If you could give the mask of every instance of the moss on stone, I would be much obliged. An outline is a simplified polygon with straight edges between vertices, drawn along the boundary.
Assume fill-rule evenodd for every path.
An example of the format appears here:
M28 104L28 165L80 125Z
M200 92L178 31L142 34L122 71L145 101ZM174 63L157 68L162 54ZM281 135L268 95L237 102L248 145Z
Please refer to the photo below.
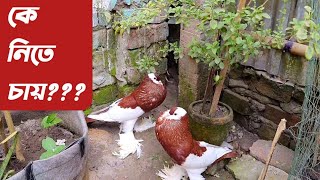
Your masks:
M190 84L189 83L185 77L181 75L179 81L179 96L178 98L179 106L183 108L188 109L189 105L194 101L196 100L195 94L191 88Z
M119 93L116 85L111 85L101 88L93 93L93 99L94 105L100 105L108 103L113 101L117 98Z
M88 114L92 113L93 110L92 107L89 107L89 108L83 111L85 116L90 115Z
M128 95L132 92L133 92L136 87L137 86L131 85L126 85L118 87L119 91L119 97L123 97Z
M190 129L193 136L196 140L200 141L204 141L211 144L217 145L221 145L221 144L226 138L228 134L230 127L230 123L228 123L221 125L215 125L211 124L209 125L200 123L195 120L191 118L190 119Z
M133 50L129 51L128 55L129 57L129 64L127 65L130 65L134 67L138 66L137 65L137 64L136 62L140 59L141 49L136 49L138 50Z
M110 75L115 76L116 76L116 67L115 66L111 69L110 74Z
M104 59L103 51L99 50L100 51L93 51L92 56L94 65L95 64L99 64L100 61L101 63Z

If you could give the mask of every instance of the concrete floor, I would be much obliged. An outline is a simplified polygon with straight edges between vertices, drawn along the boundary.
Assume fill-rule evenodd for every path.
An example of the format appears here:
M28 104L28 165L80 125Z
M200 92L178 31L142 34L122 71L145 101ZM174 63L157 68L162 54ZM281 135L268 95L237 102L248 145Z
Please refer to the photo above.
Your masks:
M119 159L111 154L112 152L118 150L118 147L115 141L119 138L118 135L119 129L118 124L100 122L96 122L89 126L89 143L90 145L88 166L89 170L89 179L92 180L119 180L123 179L134 180L150 180L161 179L155 174L162 169L164 165L171 165L172 162L157 140L154 131L154 127L143 132L135 133L136 139L144 139L142 149L143 153L139 160L137 159L136 154L130 156L123 160ZM158 117L159 113L177 105L177 96L178 90L177 85L177 80L167 85L168 92L166 99L162 105L145 116L152 114L156 117ZM207 178L212 180L219 179L223 180L234 179L226 170L221 170L214 176Z

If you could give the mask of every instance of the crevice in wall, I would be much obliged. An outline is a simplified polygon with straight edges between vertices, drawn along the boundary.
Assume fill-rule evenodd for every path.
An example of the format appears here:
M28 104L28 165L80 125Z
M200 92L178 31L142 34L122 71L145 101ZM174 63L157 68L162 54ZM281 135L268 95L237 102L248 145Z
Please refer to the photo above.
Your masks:
M171 79L172 77L177 83L178 81L179 68L178 65L178 60L176 60L175 61L173 52L170 52L167 57L168 61L167 63L168 69L167 78ZM169 34L168 39L169 43L180 42L180 25L178 24L169 24Z

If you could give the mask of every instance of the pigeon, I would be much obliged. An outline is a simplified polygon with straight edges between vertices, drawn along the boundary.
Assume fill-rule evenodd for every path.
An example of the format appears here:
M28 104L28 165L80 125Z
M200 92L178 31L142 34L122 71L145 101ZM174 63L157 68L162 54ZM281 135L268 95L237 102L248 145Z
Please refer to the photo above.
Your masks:
M121 137L117 141L120 148L119 152L112 153L122 159L126 158L128 155L133 154L136 152L139 159L141 155L141 142L144 140L139 140L135 139L133 132L135 123L141 115L152 110L159 106L165 100L167 91L165 87L159 78L154 73L150 73L146 75L146 76L137 88L129 95L114 102L109 106L99 111L92 113L87 116L87 122L91 122L95 120L110 122L116 122L120 123L120 131L119 136Z
M197 141L193 138L191 133L189 129L189 121L187 113L183 108L179 107L174 107L162 113L157 120L155 130L157 139L174 162L175 164L170 172L170 169L166 168L157 174L163 179L169 180L176 179L180 179L187 176L192 180L204 180L204 178L201 174L206 170L209 165L215 164L224 159L237 157L237 153L232 151L227 147L221 147L209 144L203 141Z

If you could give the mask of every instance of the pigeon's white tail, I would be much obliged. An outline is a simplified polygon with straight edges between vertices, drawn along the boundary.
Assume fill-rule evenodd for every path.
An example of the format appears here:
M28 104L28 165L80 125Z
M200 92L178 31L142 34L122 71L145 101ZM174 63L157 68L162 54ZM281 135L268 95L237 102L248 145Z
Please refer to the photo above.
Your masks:
M152 116L148 116L150 117L145 117L141 119L141 120L136 123L135 122L134 130L137 132L142 132L151 128L155 126L156 122L155 124L154 117Z
M141 148L142 144L140 142L144 141L135 139L133 132L132 131L130 132L119 134L120 139L118 140L116 140L118 145L120 146L120 148L119 152L114 152L113 155L117 156L121 159L123 159L130 155L131 154L137 153L137 157L140 158L142 152Z
M164 166L164 169L163 169L156 174L163 180L176 180L187 179L187 174L186 170L182 167L176 164L174 164L171 168Z
M115 122L115 121L109 118L108 118L106 114L95 114L97 115L93 114L91 115L86 116L88 117L88 118L100 121L111 122Z

